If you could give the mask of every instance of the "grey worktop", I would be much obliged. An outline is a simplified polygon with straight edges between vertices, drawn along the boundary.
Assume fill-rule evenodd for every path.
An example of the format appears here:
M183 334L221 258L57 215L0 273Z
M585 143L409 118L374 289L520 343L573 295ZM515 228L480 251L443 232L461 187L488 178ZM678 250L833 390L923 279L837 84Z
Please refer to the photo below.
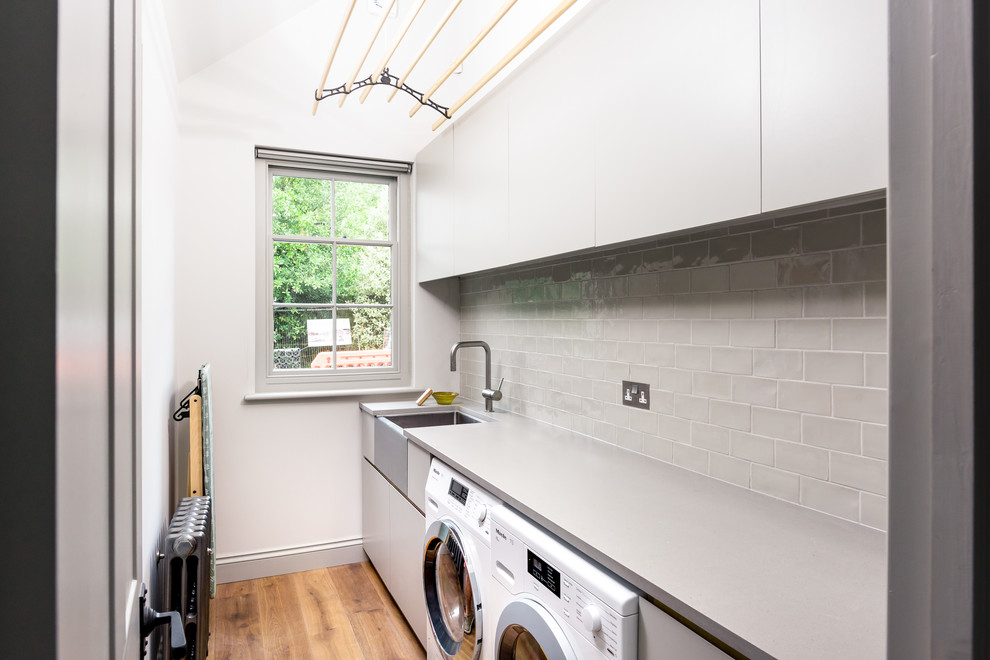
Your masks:
M748 657L811 660L881 659L885 656L886 604L886 537L883 533L709 478L613 445L515 415L496 413L494 423L408 429L407 437L677 613ZM403 403L361 404L364 411L377 415L410 410L416 404Z

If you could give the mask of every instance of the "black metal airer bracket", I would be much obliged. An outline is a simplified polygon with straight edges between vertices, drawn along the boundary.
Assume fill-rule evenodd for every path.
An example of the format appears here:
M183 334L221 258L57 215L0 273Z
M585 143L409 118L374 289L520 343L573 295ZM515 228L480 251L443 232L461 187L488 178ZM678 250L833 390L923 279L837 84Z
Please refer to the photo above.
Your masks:
M173 413L172 418L177 422L187 418L190 416L190 399L192 396L201 394L200 384L197 380L197 385L183 398L179 405L179 408Z
M350 91L346 91L346 84L336 87L322 90L322 95L318 92L315 96L317 101L321 101L329 97L342 94L349 94L361 88L371 85L385 85L406 92L422 105L432 108L449 119L449 108L438 104L431 99L423 101L424 94L410 87L404 83L401 85L397 84L397 79L391 76L386 67L380 76L378 81L374 81L371 75L364 79L353 82Z

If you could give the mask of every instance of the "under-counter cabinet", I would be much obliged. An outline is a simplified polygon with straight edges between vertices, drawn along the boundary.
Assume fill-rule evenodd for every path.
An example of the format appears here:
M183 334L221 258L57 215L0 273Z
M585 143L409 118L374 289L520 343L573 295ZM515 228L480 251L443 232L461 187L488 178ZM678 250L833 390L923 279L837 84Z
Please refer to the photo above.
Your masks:
M887 187L888 150L887 146L888 118L887 0L761 0L761 52L763 211L768 211Z
M364 414L362 443L364 448L364 459L362 463L362 520L365 551L397 605L421 643L426 644L427 616L422 583L422 550L425 532L425 517L421 509L425 504L425 485L429 469L430 455L417 446L402 438L409 446L406 453L408 460L396 469L401 470L401 478L395 477L395 481L404 482L401 487L387 478L373 463L375 456L373 435L375 417Z
M390 533L389 492L392 488L388 481L366 460L362 462L362 511L363 545L365 552L375 567L382 580L386 585L391 582L390 563Z
M687 628L646 599L641 597L639 601L640 611L638 641L638 660L727 660L728 656L713 645Z
M362 463L362 517L365 551L417 638L425 647L427 618L422 582L422 549L425 531L425 516L390 482L366 459Z

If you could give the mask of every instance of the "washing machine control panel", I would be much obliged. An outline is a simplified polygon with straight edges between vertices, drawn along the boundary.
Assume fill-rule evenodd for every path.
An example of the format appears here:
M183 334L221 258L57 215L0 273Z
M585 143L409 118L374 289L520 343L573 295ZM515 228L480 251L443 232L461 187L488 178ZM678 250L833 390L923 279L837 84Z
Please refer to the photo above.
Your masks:
M474 484L439 461L434 460L431 465L426 491L428 501L439 502L449 512L455 516L490 542L491 532L491 519L489 514L492 508L498 504L497 500Z
M562 626L567 625L576 634L591 642L604 658L619 660L636 660L635 650L638 631L638 615L629 609L629 598L635 600L638 611L638 598L601 569L548 536L535 543L516 529L517 525L503 523L500 508L496 511L492 535L492 556L493 576L513 594L534 596L553 613ZM626 615L616 609L616 605L627 610Z

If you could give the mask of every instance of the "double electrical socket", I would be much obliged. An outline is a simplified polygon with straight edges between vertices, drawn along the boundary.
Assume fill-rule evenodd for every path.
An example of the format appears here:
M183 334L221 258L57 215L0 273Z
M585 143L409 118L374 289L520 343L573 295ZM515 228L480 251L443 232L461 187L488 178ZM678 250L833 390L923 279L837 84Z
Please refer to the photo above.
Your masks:
M622 381L622 403L623 405L646 409L650 409L649 384L626 381Z

